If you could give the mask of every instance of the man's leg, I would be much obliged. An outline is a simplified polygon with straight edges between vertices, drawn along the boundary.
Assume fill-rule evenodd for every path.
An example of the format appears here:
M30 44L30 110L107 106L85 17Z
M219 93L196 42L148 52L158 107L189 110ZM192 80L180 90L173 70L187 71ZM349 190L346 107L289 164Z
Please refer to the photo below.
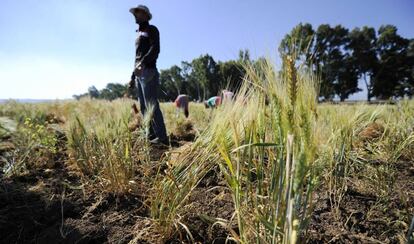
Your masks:
M136 85L137 97L139 101L140 105L140 108L142 116L146 115L145 114L146 108L145 104L145 100L142 87L141 85L140 78L138 77L136 77L135 84Z
M183 108L185 117L188 118L189 114L189 101L187 96L185 100L184 99Z
M141 80L143 78L137 77L136 80L136 87L138 99L140 104L140 108L142 116L144 117L146 112L147 112L147 108L146 101L144 96L144 92ZM155 133L152 124L152 122L149 126L149 130L147 135L146 135L150 140L156 138Z
M144 71L143 77L140 81L141 85L142 85L146 108L152 106L153 110L153 115L152 126L154 130L156 136L162 141L167 141L167 137L166 130L162 113L159 104L157 96L158 89L159 83L159 72L155 69L148 69Z

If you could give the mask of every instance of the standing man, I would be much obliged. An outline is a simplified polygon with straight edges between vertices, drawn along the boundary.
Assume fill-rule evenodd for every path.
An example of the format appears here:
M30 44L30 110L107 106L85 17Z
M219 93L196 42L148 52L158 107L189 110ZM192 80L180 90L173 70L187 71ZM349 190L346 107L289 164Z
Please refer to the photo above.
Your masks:
M143 5L139 5L136 7L129 10L134 15L136 22L139 26L138 32L138 36L135 43L136 49L135 66L130 83L130 88L136 88L142 115L144 116L149 109L153 109L153 115L150 125L149 132L147 136L152 144L168 144L168 140L163 117L157 97L159 86L159 73L156 66L156 61L160 51L159 30L154 26L149 24L149 20L151 20L152 15L147 7Z

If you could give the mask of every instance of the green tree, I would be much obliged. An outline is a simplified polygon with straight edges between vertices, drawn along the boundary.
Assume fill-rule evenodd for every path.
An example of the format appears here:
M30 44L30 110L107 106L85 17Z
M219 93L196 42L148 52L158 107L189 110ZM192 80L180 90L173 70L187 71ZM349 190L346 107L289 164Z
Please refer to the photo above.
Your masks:
M181 73L184 79L185 85L185 89L186 93L191 97L189 98L197 98L199 102L201 98L201 96L200 83L196 80L193 74L193 70L192 66L190 62L183 61L182 63L181 61L181 68L182 72Z
M407 53L407 68L408 78L404 87L404 94L409 96L411 98L414 94L414 39L411 39L409 45Z
M239 50L239 57L237 61L238 61L242 64L251 64L252 62L251 58L250 57L250 53L248 49L243 49L245 50Z
M215 61L212 56L207 54L195 59L191 62L193 79L199 82L201 89L203 93L202 98L204 100L208 97L213 96L218 94L220 88L224 87L219 78L217 66ZM201 96L197 99L201 100Z
M160 80L161 88L164 92L160 96L161 100L173 100L179 94L186 94L190 96L190 98L200 101L207 98L207 97L217 95L221 89L227 88L234 91L237 90L241 83L245 72L243 65L252 62L248 50L240 50L238 60L231 60L224 62L220 62L216 63L214 59L209 55L203 55L194 59L190 62L181 61L181 68L175 65L168 69L161 70L160 75Z
M377 50L377 54L379 58L379 64L375 76L375 82L373 83L372 90L373 95L380 99L388 99L393 96L403 96L407 87L409 90L409 82L411 75L410 62L408 54L410 41L407 39L400 36L397 32L397 28L392 25L386 25L380 27L378 31Z
M105 88L100 91L99 94L100 92L99 98L101 99L112 100L123 97L125 93L127 93L128 88L126 87L128 86L117 83L108 83Z
M335 92L339 97L340 101L344 101L346 99L352 94L361 90L358 86L358 71L353 59L351 55L346 55L343 59L343 65L339 67L338 66L337 80L334 84L334 88Z
M219 62L217 66L218 66L220 79L227 89L234 90L238 90L242 84L243 78L245 74L244 68L242 63L239 61L230 60L230 61L223 62Z
M174 99L179 93L179 87L176 83L171 76L171 69L160 70L160 90L163 91L159 93L159 99L163 101L168 101Z
M88 88L88 95L92 98L99 98L100 94L100 93L96 87L94 86L92 86Z
M358 91L358 79L352 59L347 51L349 44L348 30L340 25L333 27L327 24L319 26L316 32L313 61L313 70L319 74L321 78L321 86L320 95L326 100L331 100L337 94L342 102L350 95Z
M351 51L353 61L357 69L358 77L363 79L367 90L367 100L370 101L372 97L373 89L374 78L379 64L378 63L377 51L376 47L377 39L375 29L365 26L362 29L358 28L354 28L349 35L350 39L349 48Z
M292 29L290 33L285 35L281 42L279 46L279 52L282 57L286 55L290 55L303 62L308 64L311 59L312 55L312 50L314 42L314 36L315 32L313 29L311 24L307 23L304 24L300 23Z

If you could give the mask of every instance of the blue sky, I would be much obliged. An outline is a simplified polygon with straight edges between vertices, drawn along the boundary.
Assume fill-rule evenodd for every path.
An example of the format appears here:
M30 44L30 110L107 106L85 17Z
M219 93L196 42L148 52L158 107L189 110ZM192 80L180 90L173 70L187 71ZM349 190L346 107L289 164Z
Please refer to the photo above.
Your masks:
M323 0L303 1L259 0L172 0L142 1L120 0L0 0L0 98L29 98L44 99L69 98L73 95L85 92L89 86L94 85L98 88L102 88L109 82L127 82L132 70L134 55L134 45L136 25L132 16L128 11L130 7L145 3L153 13L152 23L159 28L161 35L161 53L157 64L160 69L167 68L184 60L189 61L202 54L209 53L217 60L226 60L236 58L240 49L249 49L253 57L266 56L277 57L277 46L284 35L300 22L310 22L314 27L326 23L333 25L341 24L350 29L366 25L377 28L383 24L392 24L397 26L401 35L408 38L414 38L414 1L408 0L349 0L345 1ZM363 93L353 97L364 97Z

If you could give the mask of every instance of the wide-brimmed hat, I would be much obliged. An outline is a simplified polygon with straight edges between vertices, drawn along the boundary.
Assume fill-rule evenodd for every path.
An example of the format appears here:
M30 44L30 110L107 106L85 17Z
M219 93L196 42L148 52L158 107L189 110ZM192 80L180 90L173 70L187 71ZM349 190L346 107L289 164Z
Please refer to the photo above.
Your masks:
M149 19L152 19L152 14L150 12L149 8L147 6L143 5L137 5L139 6L130 9L129 11L130 11L134 16L137 11L142 11L146 13L148 15Z

